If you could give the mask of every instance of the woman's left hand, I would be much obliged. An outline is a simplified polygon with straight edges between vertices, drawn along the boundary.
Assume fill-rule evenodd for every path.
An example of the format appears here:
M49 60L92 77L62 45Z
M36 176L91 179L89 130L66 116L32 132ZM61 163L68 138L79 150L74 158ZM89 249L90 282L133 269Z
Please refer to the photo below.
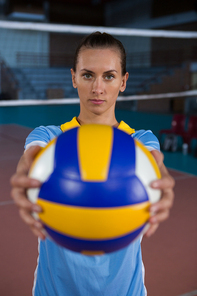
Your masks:
M156 230L161 222L165 220L169 217L171 206L172 208L174 197L174 192L173 190L175 183L174 179L171 177L166 168L163 162L163 154L156 150L151 151L151 152L155 159L159 167L162 177L161 179L154 181L151 183L151 187L156 189L160 189L162 193L160 201L151 205L150 210L150 211L152 215L149 220L150 226L146 233L145 234L146 237L150 237Z

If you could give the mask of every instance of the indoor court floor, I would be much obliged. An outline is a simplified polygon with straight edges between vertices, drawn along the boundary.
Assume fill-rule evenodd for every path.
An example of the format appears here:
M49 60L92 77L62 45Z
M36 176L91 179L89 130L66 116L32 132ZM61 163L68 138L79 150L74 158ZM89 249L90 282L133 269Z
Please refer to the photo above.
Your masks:
M150 239L144 238L142 242L142 249L143 257L146 273L145 281L148 292L148 296L192 296L197 295L197 197L197 158L187 155L172 153L166 155L166 165L170 168L170 172L176 181L175 192L175 201L170 217L166 222L162 223L156 233ZM14 204L10 196L10 190L9 179L14 172L19 158L23 152L24 140L31 129L18 125L0 125L0 186L1 190L0 199L0 252L1 256L0 273L0 296L30 296L33 283L33 276L36 265L37 257L37 240L22 221L19 217L18 210Z

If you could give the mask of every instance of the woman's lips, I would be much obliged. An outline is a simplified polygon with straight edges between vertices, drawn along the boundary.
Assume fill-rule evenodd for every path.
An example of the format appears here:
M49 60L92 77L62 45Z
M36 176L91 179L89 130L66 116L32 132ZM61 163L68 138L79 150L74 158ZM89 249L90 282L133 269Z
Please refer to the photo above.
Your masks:
M89 100L94 104L99 105L103 103L105 101L103 100L91 99L93 100Z

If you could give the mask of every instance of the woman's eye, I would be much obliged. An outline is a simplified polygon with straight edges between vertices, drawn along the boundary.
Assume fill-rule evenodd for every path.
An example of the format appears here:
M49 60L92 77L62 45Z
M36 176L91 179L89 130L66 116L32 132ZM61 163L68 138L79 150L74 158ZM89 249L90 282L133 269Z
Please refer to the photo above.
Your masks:
M114 75L110 74L112 75L106 75L105 78L107 80L112 80L114 77Z
M84 75L83 73L83 77L86 79L88 79L92 78L92 75L88 73L85 73Z

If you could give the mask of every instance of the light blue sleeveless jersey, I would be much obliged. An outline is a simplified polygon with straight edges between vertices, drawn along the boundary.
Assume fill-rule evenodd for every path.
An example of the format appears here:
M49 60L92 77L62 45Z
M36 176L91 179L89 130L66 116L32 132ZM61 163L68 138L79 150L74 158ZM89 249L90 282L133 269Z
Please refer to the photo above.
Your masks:
M39 241L39 251L38 264L35 273L33 292L33 296L146 296L146 289L144 283L144 270L141 253L141 237L127 247L119 251L99 256L87 256L76 253L61 247L48 238L43 241ZM26 140L25 148L27 149L33 145L39 145L43 147L51 140L62 133L61 128L56 126L41 126L32 131ZM133 138L139 139L149 150L160 150L158 141L151 131L140 130L132 134Z

